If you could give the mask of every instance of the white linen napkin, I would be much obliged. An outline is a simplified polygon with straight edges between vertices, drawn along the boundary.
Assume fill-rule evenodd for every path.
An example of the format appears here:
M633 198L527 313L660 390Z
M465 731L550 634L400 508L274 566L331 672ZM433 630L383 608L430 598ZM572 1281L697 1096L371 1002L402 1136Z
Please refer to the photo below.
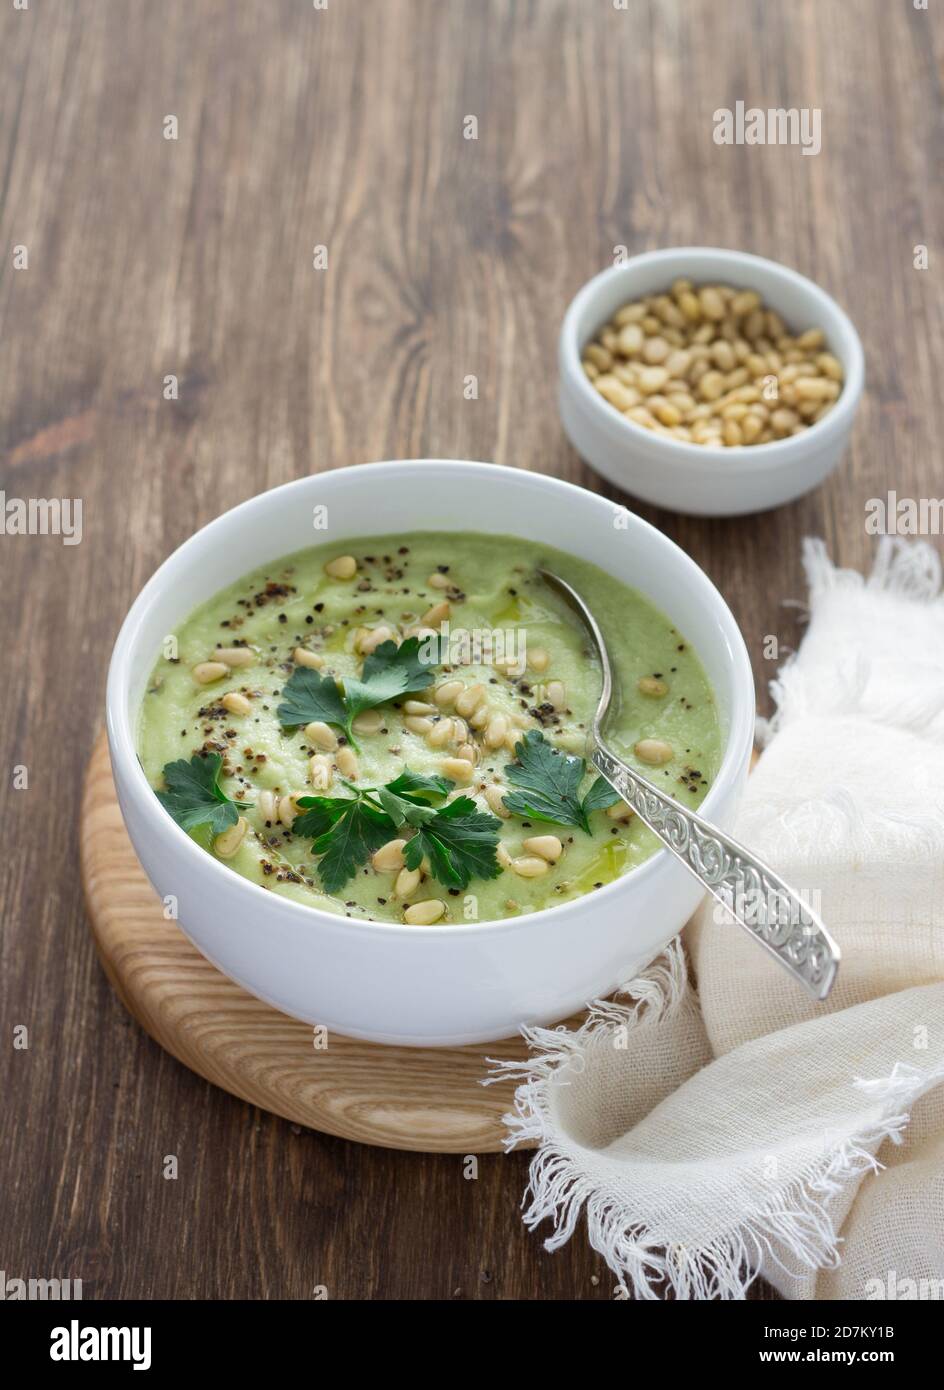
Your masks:
M533 1029L525 1033L535 1055L525 1064L496 1063L495 1075L519 1078L507 1145L537 1140L524 1207L528 1227L550 1221L549 1251L569 1240L583 1213L591 1245L603 1255L623 1291L642 1298L741 1298L760 1272L787 1298L944 1298L944 610L940 561L929 545L885 538L870 578L833 568L820 541L804 544L812 616L804 641L772 686L778 713L760 732L766 746L746 793L734 833L814 901L843 952L838 979L828 1002L815 1005L742 930L704 907L684 934L699 992L689 978L681 939L612 1001L596 1002L581 1030Z

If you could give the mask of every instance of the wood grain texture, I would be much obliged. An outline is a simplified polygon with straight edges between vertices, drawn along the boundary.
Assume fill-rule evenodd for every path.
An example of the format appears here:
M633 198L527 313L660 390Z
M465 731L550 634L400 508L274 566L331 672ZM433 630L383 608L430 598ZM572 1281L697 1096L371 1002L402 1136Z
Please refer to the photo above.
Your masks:
M83 915L76 835L83 773L100 724L107 654L130 600L158 563L199 525L259 490L317 470L384 457L431 455L490 459L567 477L633 505L589 474L564 441L556 411L555 339L567 300L614 252L693 242L739 247L783 260L822 283L854 317L867 351L868 388L845 465L817 492L771 514L744 520L692 520L638 507L703 566L731 602L754 659L761 704L775 666L762 655L766 635L797 644L801 537L822 534L842 564L868 563L864 502L891 487L912 498L940 494L942 296L940 292L942 7L919 11L905 0L631 0L625 13L600 0L331 0L325 12L297 0L252 4L221 0L31 0L28 10L0 9L0 483L11 497L82 497L84 541L0 536L2 692L0 815L9 846L2 863L0 1221L7 1274L82 1276L89 1296L305 1298L321 1283L336 1297L611 1298L612 1279L580 1234L551 1258L519 1222L528 1157L483 1156L477 1181L463 1181L460 1158L374 1150L292 1127L227 1096L174 1062L128 1019L100 971ZM712 144L712 111L737 102L822 108L823 153ZM915 244L930 245L930 270L913 269ZM29 1027L29 1050L10 1048L14 1025ZM180 1157L177 1181L160 1176L167 1153ZM162 398L164 375L179 377L179 400ZM29 791L14 790L12 768L29 768ZM478 117L478 141L462 139L464 116ZM328 270L312 269L314 245L328 247ZM179 118L179 140L162 139L167 114ZM29 269L14 270L15 245L29 247ZM478 400L463 398L465 376L478 377Z
M490 1070L488 1058L523 1060L529 1053L520 1036L477 1048L417 1049L375 1045L331 1033L323 1047L314 1048L313 1028L262 1003L216 970L162 912L162 905L135 856L118 805L104 733L95 745L87 776L80 819L80 856L82 880L91 927L106 972L126 1007L156 1041L199 1075L260 1108L319 1131L359 1142L421 1152L471 1154L501 1151L506 1131L501 1119L513 1104L513 1086L506 1082L481 1085Z

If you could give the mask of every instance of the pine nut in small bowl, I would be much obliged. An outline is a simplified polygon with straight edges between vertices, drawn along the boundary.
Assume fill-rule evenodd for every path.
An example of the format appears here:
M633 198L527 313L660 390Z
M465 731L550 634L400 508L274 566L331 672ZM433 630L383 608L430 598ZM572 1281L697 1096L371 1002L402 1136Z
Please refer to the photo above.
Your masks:
M577 293L565 315L559 342L559 403L564 430L577 451L599 473L637 497L672 510L695 515L740 515L780 506L817 486L838 465L845 449L864 384L864 355L855 326L836 302L813 282L779 263L745 253L717 248L679 247L642 254L600 273Z

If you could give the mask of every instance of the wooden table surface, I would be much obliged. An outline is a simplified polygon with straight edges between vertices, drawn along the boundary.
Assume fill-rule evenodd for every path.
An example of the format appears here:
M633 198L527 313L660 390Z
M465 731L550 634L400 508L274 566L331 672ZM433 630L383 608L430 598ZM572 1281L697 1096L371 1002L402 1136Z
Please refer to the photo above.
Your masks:
M403 455L481 458L563 476L618 497L584 468L563 438L556 409L556 331L569 297L623 245L631 252L690 242L735 246L783 260L819 281L852 313L867 352L868 389L844 466L819 492L768 515L735 521L686 519L638 506L702 564L733 605L755 661L761 707L774 666L762 654L766 634L796 644L800 538L822 534L843 564L868 563L864 503L891 487L911 498L940 492L942 190L939 176L941 15L900 0L630 0L624 12L605 0L331 0L323 11L302 0L58 0L0 13L0 441L6 497L81 497L85 535L76 547L51 536L1 536L3 696L0 814L8 843L2 870L0 1264L10 1276L82 1277L87 1297L306 1298L320 1284L335 1298L611 1298L614 1280L580 1235L552 1257L518 1219L527 1157L482 1158L477 1181L465 1181L460 1159L378 1151L296 1130L193 1077L132 1025L105 983L88 935L76 866L76 820L84 767L101 719L108 652L129 602L158 563L198 527L249 495L315 470ZM823 151L714 145L712 112L736 103L821 107ZM913 267L917 244L929 244L930 269ZM166 1154L179 1158L178 1180L161 1177ZM12 1047L13 1028L27 1025L29 1048ZM466 116L478 118L478 140L462 138ZM167 375L178 377L179 399L163 398ZM13 789L15 767L28 768L28 789ZM464 399L466 376L478 377L478 400ZM327 269L313 268L314 246L327 247ZM177 117L178 139L164 139L166 117Z

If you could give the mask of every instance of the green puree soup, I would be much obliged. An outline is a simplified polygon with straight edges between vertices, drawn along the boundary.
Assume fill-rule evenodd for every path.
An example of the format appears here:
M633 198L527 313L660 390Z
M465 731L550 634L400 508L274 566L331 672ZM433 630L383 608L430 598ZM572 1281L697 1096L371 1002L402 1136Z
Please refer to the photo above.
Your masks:
M606 636L620 691L607 729L612 748L687 806L698 806L721 764L722 738L713 693L689 641L645 598L592 565L546 547L503 535L414 533L306 549L249 575L203 604L166 643L143 698L138 733L139 759L167 811L205 848L252 882L299 903L353 918L427 925L494 920L541 909L593 891L640 865L660 844L585 763L586 737L600 690L600 669L578 618L536 573L541 566L558 572L586 598Z

